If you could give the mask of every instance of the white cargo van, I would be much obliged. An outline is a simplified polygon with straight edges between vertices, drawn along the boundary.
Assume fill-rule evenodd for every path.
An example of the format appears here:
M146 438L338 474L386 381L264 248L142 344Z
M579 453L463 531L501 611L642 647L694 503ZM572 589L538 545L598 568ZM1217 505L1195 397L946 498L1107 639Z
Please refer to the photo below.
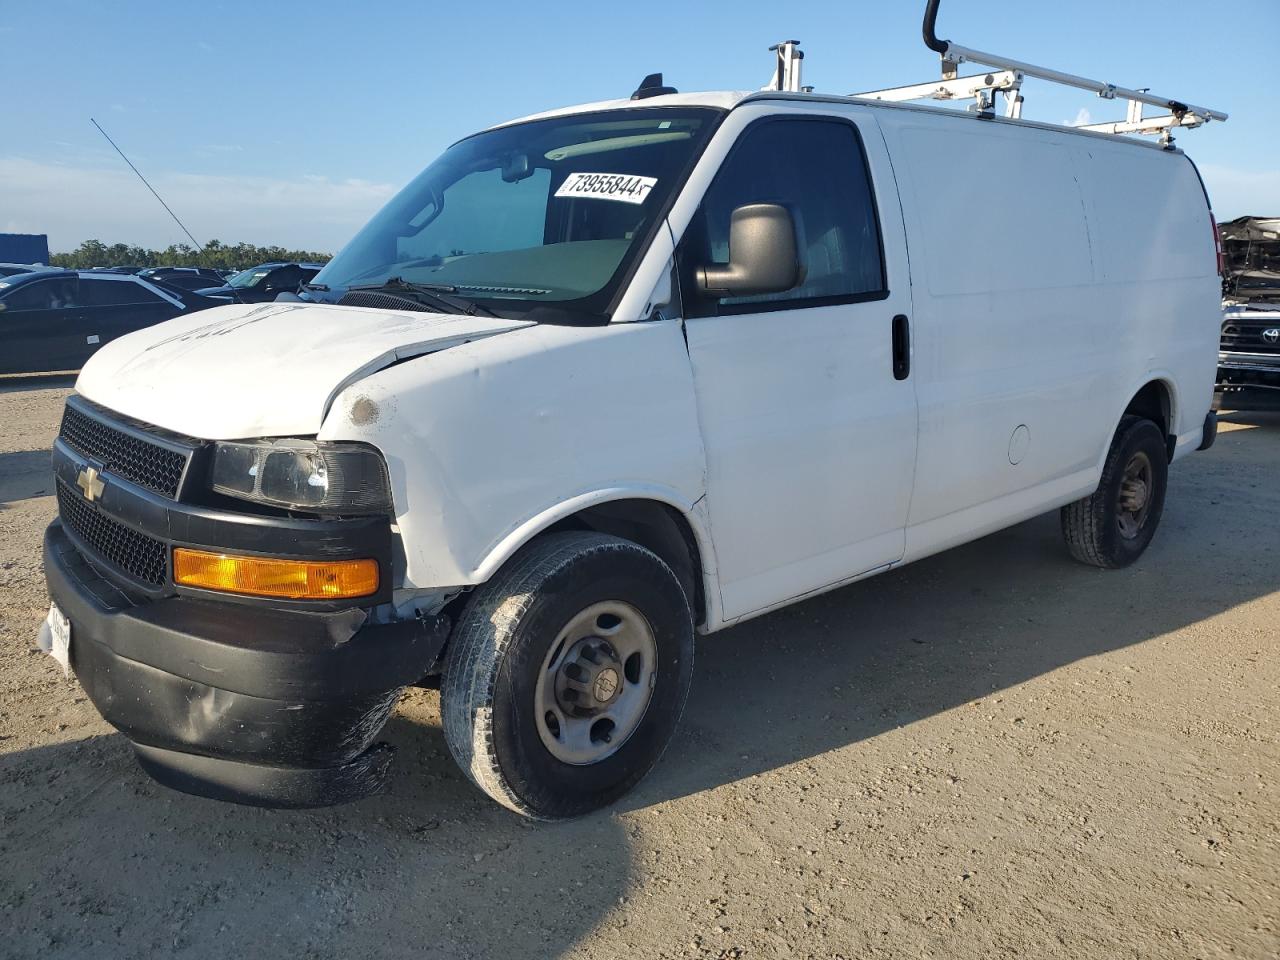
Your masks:
M1146 550L1162 515L1169 463L1212 442L1220 286L1212 215L1193 163L1168 144L1020 120L1025 63L966 79L953 66L977 54L941 42L945 74L940 83L858 97L820 96L800 87L796 44L781 44L772 88L756 93L676 94L651 76L632 98L560 110L499 126L458 142L390 202L318 275L304 302L218 307L129 335L103 347L81 373L53 452L59 512L44 543L52 608L43 637L159 781L186 791L248 803L303 807L358 798L383 782L391 751L375 740L404 686L439 682L446 742L467 776L497 801L532 818L565 818L612 802L645 775L672 736L690 685L696 637L1060 508L1067 549L1086 564L1123 568ZM1170 118L1142 118L1117 125L1167 131L1224 116L1170 100ZM902 102L960 86L977 108L966 112Z

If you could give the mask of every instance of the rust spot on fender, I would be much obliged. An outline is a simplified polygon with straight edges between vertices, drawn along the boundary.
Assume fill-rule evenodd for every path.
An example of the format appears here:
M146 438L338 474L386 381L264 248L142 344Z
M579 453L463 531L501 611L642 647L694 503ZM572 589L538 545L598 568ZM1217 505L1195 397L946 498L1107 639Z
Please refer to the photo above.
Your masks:
M378 404L367 396L362 396L355 399L350 408L349 415L351 422L358 426L364 426L376 423L380 415L380 410Z

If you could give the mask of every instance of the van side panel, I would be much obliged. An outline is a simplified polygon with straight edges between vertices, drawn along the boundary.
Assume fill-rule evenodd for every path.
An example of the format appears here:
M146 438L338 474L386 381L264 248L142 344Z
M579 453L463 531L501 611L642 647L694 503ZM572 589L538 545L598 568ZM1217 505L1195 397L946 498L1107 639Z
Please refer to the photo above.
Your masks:
M1181 154L1096 137L935 113L885 110L878 115L898 174L912 266L914 365L920 411L918 459L904 561L917 558L1087 495L1095 488L1116 425L1130 399L1149 380L1162 379L1175 399L1173 431L1183 444L1196 441L1211 401L1218 325L1217 284L1208 213L1195 171Z
M1173 394L1171 433L1179 438L1179 451L1196 448L1200 441L1205 415L1211 407L1221 323L1221 285L1217 272L1211 218L1197 173L1185 155L1081 138L1073 148L1077 171L1085 192L1093 246L1098 253L1098 342L1112 348L1099 350L1098 361L1108 376L1108 388L1121 410L1136 390L1152 379L1162 379Z
M1074 176L1071 155L1045 131L976 122L967 116L899 115L886 112L881 117L899 175L912 264L914 315L914 365L920 413L919 449L909 528L1075 473L1094 461L1100 423L1112 413L1103 395L1092 326L1094 268L1083 195Z

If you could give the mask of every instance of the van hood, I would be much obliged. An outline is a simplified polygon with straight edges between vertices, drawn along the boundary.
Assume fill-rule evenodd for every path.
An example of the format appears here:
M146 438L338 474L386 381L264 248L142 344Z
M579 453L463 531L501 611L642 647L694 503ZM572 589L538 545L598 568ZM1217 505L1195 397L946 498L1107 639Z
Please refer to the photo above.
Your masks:
M396 362L530 325L525 320L365 309L345 306L292 303L217 306L150 327L108 343L87 362L75 386L80 394L106 408L188 436L214 440L317 434L336 394L352 383Z

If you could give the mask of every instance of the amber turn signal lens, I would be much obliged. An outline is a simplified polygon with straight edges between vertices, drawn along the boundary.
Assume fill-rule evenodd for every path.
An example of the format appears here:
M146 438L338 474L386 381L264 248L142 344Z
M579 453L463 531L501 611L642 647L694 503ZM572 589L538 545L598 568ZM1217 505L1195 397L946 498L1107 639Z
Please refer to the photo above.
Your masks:
M246 595L295 599L327 600L361 597L375 593L379 585L378 563L372 559L313 561L228 555L176 547L173 555L174 581L179 585Z

